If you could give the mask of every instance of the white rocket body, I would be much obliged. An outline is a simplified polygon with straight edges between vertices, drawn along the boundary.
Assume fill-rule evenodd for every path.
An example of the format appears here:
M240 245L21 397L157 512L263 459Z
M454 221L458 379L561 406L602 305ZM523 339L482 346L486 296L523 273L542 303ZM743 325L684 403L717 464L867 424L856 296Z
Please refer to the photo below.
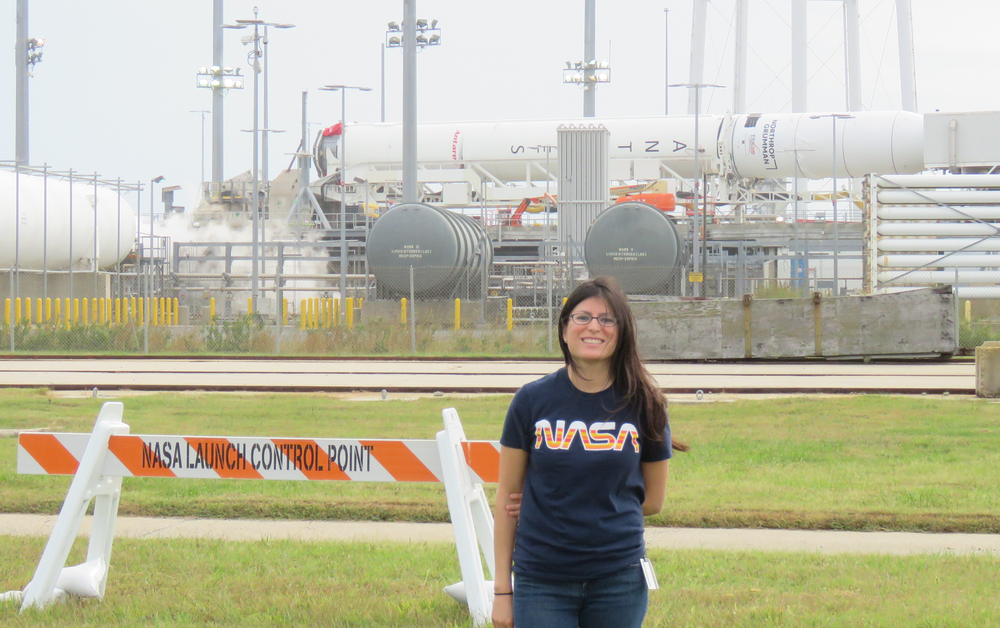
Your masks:
M95 216L94 186L83 179L74 181L72 188L72 227L70 219L70 184L65 180L50 176L46 182L41 175L20 174L19 187L14 172L0 170L0 268L12 268L16 265L23 270L40 270L45 266L50 270L91 269L95 253L95 228L96 232L96 256L99 269L112 267L127 256L134 247L136 232L135 214L130 205L113 190L100 186L96 190L96 221ZM72 233L72 258L69 252Z
M785 114L700 115L698 121L702 173L731 172L742 178L801 178L856 177L869 173L902 174L923 172L923 124L921 114L901 112L856 112L836 122L836 173L834 169L834 135L832 118L805 113ZM662 116L643 118L606 118L473 122L436 122L418 124L418 162L422 168L476 168L503 182L545 179L544 173L531 167L531 162L541 165L546 159L545 146L556 146L558 127L602 125L609 130L612 179L653 179L672 175L694 176L695 116ZM346 127L347 180L367 170L397 170L402 164L402 125L397 123L355 123ZM550 154L548 169L557 173L557 155ZM331 148L338 138L334 135L325 139ZM794 165L797 150L799 167Z

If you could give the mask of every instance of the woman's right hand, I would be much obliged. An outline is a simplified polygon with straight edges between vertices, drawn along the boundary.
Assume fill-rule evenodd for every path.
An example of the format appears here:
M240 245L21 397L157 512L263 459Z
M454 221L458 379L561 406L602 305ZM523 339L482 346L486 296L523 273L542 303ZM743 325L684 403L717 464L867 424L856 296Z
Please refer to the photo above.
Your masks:
M513 628L513 596L509 595L494 596L491 620L494 628Z
M506 510L509 516L515 519L519 517L522 497L522 493L511 493L509 496L510 503L506 506Z

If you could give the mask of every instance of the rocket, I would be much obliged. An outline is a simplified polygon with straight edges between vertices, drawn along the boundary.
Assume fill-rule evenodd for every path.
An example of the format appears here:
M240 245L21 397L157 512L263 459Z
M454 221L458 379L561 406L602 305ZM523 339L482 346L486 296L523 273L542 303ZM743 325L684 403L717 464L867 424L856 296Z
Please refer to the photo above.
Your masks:
M540 180L558 171L557 130L561 127L603 127L608 130L612 180L692 177L697 154L701 173L735 177L739 179L796 177L810 179L861 177L867 174L912 174L924 171L923 116L902 110L837 114L805 113L698 115L674 116L454 122L431 122L418 124L418 164L423 169L471 168L498 182ZM319 162L329 151L330 173L339 167L339 131L345 132L347 180L371 170L400 170L402 162L402 125L398 123L354 123L338 129L338 135L323 136L317 144Z

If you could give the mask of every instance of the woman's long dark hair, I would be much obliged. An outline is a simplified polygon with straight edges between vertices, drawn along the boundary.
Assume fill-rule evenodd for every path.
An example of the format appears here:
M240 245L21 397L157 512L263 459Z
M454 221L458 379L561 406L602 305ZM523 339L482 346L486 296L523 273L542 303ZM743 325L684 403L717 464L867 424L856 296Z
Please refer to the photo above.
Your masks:
M570 315L581 302L593 297L603 299L610 310L610 314L617 319L617 344L609 362L613 388L622 397L623 407L631 407L646 419L640 425L644 437L652 441L661 441L666 421L666 401L655 381L642 363L638 350L635 319L628 304L627 297L612 277L600 276L579 285L569 296L560 313L558 329L559 344L567 366L579 374L579 370L564 338L564 334ZM672 448L681 451L687 451L690 447L672 438Z

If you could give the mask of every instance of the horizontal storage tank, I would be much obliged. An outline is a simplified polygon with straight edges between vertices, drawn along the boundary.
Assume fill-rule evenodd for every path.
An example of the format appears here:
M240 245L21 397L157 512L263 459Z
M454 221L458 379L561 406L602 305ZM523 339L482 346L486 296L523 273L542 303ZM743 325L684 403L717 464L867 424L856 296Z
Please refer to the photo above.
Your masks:
M457 296L479 296L480 279L484 270L488 272L493 260L493 248L491 239L479 223L466 216L420 203L405 203L393 207L377 219L368 235L367 256L369 267L376 279L379 298L394 298L410 295L410 268L413 268L413 295L425 298L453 298Z
M627 202L613 205L599 215L588 230L584 246L585 259L591 276L605 275L614 277L627 294L669 294L675 292L681 272L678 268L681 252L681 243L674 221L663 212L647 204L638 202Z
M0 171L0 268L7 269L17 266L22 270L42 270L43 264L50 270L90 269L96 252L98 268L112 268L133 250L136 237L136 218L132 207L112 189L100 186L96 187L96 217L95 212L95 186L84 179L74 181L72 188L67 180L53 176L47 177ZM69 252L72 234L72 258Z

